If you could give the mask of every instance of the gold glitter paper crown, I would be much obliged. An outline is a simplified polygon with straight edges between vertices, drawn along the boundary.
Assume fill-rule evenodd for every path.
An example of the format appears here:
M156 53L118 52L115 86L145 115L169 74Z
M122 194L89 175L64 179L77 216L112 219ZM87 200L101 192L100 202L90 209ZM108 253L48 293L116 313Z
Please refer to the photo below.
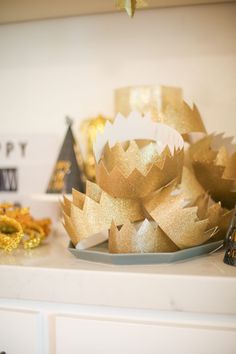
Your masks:
M154 121L164 123L176 129L181 134L185 135L194 132L198 132L207 133L199 112L195 104L192 108L183 100L182 88L163 86L135 86L133 87L126 87L115 90L115 113L120 112L125 115L128 115L131 110L136 110L144 114L150 113Z
M168 186L146 198L143 201L149 220L145 219L143 222L133 223L128 221L120 227L113 222L110 228L109 235L109 253L139 253L172 252L182 249L199 245L210 240L214 241L222 239L224 236L232 213L223 209L219 203L215 203L199 184L193 173L184 167L182 181L180 185L176 186L176 181L172 181Z
M71 238L72 242L74 245L92 235L96 235L100 232L104 232L105 238L107 240L107 233L113 220L118 225L123 225L128 219L132 222L144 219L144 212L141 203L138 199L130 199L114 198L102 190L99 186L94 183L87 181L86 186L86 195L75 190L72 191L72 201L69 201L65 196L62 205L64 220L64 226Z
M142 117L140 113L133 112L126 118L119 114L113 124L107 122L103 134L98 134L94 146L97 184L88 181L85 194L72 190L72 202L65 197L62 204L64 219L64 225L74 245L78 248L88 248L109 239L109 252L114 253L133 253L170 252L199 245L203 243L221 238L224 234L230 214L217 203L212 200L192 170L183 165L183 150L184 142L182 137L176 130L160 123L153 122L149 116ZM229 158L233 161L227 162L227 155L222 148L219 154L207 150L205 157L221 165L225 164L225 175L232 173L234 156ZM198 159L198 152L194 143L191 153ZM200 153L199 158L205 159Z
M185 165L183 168L182 177L181 184L180 182L179 189L180 189L183 196L183 197L192 202L194 202L197 198L205 193L205 190L198 181L195 176L194 172L187 167Z
M144 200L144 206L147 211L169 238L181 249L199 245L207 241L217 233L218 229L218 225L219 217L216 216L220 207L214 203L212 208L210 207L208 197L204 195L200 197L193 204L188 200L186 200L185 196L180 190L176 189L174 181L167 186Z
M223 208L222 209L221 202L214 202L208 193L205 192L196 199L193 205L198 207L197 215L201 219L208 218L208 229L217 228L211 238L212 241L221 240L225 237L231 217L234 212Z
M173 252L178 250L178 248L167 236L158 226L154 221L150 221L146 219L142 222L138 223L132 223L128 221L123 225L119 229L114 222L112 223L109 234L109 252L114 253L145 253L168 252Z
M129 198L141 198L162 187L175 178L181 180L183 161L183 140L180 134L173 129L163 124L153 122L148 116L142 117L138 112L133 112L126 118L118 114L113 124L107 123L103 134L99 134L94 145L94 150L96 162L96 179L101 188L114 197Z
M190 148L190 153L194 170L198 180L201 184L210 194L215 201L221 201L223 206L229 209L232 209L236 203L236 146L232 144L232 138L224 138L223 134L215 135L212 134L205 137L194 144Z

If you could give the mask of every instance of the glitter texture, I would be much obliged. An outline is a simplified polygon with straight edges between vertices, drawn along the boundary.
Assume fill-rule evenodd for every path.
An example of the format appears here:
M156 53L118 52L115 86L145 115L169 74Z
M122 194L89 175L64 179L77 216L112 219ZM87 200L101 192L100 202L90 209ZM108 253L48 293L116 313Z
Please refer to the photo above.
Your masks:
M233 138L225 138L221 135L210 135L205 137L191 146L190 150L194 171L199 182L209 193L215 201L221 201L223 206L231 210L235 206L236 200L236 147L229 141Z

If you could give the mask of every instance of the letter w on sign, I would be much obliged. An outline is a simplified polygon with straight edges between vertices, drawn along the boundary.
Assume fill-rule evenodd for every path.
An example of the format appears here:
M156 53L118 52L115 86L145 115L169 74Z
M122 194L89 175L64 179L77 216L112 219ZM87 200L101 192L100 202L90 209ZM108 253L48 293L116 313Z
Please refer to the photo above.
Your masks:
M16 168L2 168L4 169L0 169L0 191L17 191L18 187L18 172Z

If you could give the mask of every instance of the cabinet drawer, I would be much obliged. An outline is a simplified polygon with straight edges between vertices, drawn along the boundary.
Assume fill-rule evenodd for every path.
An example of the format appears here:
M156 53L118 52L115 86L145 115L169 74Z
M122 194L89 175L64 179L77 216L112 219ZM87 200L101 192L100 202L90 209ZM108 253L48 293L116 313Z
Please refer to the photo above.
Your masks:
M0 309L0 354L3 350L7 354L39 354L39 317L36 312L26 311L22 311L7 309Z
M235 342L236 332L233 330L222 329L181 326L169 326L161 324L138 323L114 321L81 318L75 317L57 316L55 321L56 323L56 354L63 354L67 353L74 354L146 354L190 354L220 354L224 353L231 354L235 354Z

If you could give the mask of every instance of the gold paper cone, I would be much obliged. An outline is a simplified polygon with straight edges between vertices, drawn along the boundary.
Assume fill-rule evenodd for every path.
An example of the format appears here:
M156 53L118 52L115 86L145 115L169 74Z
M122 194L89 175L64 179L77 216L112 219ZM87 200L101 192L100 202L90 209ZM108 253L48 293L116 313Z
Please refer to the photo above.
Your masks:
M102 191L100 187L94 183L87 181L86 190L86 195L75 190L72 191L73 202L69 202L64 196L63 210L64 220L64 225L73 243L76 244L82 240L107 229L108 230L113 219L117 225L123 225L127 220L136 221L144 219L144 214L140 200L128 199L114 198L107 194L106 192Z
M114 197L127 198L138 198L143 197L160 188L167 184L175 178L181 179L183 160L183 140L177 131L162 124L153 123L148 117L143 117L139 114L134 112L130 114L128 118L118 115L113 125L107 125L104 131L104 136L101 135L95 145L96 167L96 174L97 182L101 188ZM137 138L142 135L143 139Z
M143 253L166 252L172 252L178 250L178 248L153 221L149 222L146 218L143 222L139 223L133 224L128 221L119 229L117 227L114 222L112 223L109 234L109 252L114 253Z
M189 206L183 195L175 189L174 181L167 186L157 193L151 198L145 200L144 205L146 209L159 226L172 241L181 249L199 245L207 241L214 235L217 230L217 227L210 228L209 221L205 216L201 220L198 214L198 206Z
M194 104L192 109L183 99L182 90L179 88L163 86L138 86L134 87L126 87L115 90L115 113L119 112L126 116L133 110L137 110L142 113L145 114L150 112L154 121L164 123L176 129L179 133L184 135L193 132L206 132L206 130L198 110Z
M231 138L225 138L221 135L209 135L192 145L190 149L194 170L198 180L201 184L209 193L215 201L221 201L223 206L229 209L232 209L236 203L236 150L234 153L235 148L230 142Z

